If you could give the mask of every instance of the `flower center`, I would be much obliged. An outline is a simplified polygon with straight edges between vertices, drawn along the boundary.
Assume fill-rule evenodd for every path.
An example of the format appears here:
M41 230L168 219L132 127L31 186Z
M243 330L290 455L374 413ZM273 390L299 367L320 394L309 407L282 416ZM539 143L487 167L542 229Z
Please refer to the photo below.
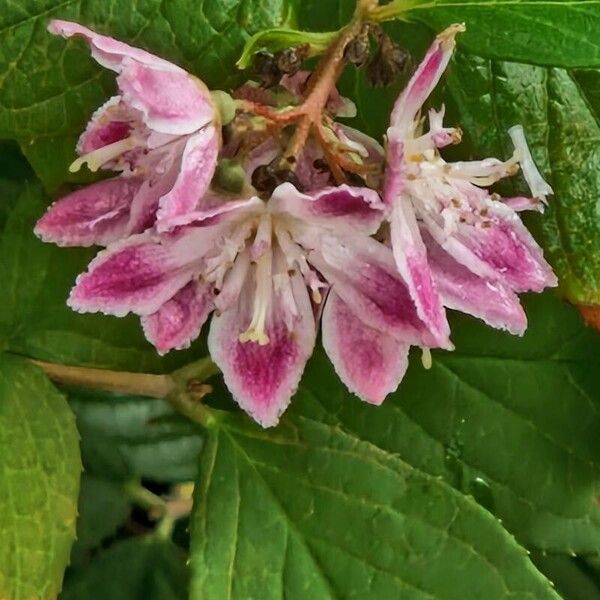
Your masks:
M270 341L268 336L265 331L266 320L271 299L272 291L271 265L272 259L272 254L270 248L260 256L256 262L256 288L254 296L254 304L252 320L247 330L239 335L239 341L243 343L250 341L255 342L262 346L267 345Z

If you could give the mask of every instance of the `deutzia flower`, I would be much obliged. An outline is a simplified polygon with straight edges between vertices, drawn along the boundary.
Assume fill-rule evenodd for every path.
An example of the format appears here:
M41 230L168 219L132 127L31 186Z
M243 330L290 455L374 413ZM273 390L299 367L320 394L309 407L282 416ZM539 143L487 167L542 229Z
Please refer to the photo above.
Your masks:
M120 172L119 176L98 182L76 191L53 204L37 224L35 232L43 240L66 246L105 245L130 234L142 232L158 219L160 226L167 226L170 219L193 209L208 188L214 172L221 143L219 117L208 90L203 83L179 67L147 52L94 32L76 23L53 20L48 28L50 32L68 38L74 36L83 37L90 46L92 55L99 64L116 72L119 95L112 98L96 111L77 145L78 159L71 165L71 171L77 171L85 162L92 172L101 168Z
M82 312L98 311L123 317L128 311L140 315L146 336L160 352L186 347L197 337L210 312L214 310L209 337L210 354L223 373L226 384L241 407L264 427L275 425L297 387L305 365L312 352L317 334L315 310L325 299L325 291L331 286L322 315L324 345L338 373L350 389L369 402L379 403L397 387L406 369L409 344L430 345L434 342L417 315L405 284L397 273L390 249L370 237L380 226L385 208L376 192L367 188L331 187L303 195L287 182L277 187L267 202L257 197L217 203L212 197L201 210L186 215L183 224L171 233L144 232L111 245L93 260L87 273L80 276L69 298L70 307Z
M513 157L505 162L492 158L477 161L448 163L440 156L439 148L460 141L461 131L443 126L444 111L429 111L429 130L424 132L418 112L441 77L453 53L455 35L465 27L454 24L438 36L394 106L388 131L387 160L384 199L390 210L391 244L398 269L407 282L419 316L427 325L438 343L443 346L447 341L449 330L444 311L445 306L474 315L492 326L505 329L516 334L522 334L526 327L526 316L519 302L518 293L529 291L539 292L549 286L555 286L557 281L540 248L523 224L516 211L539 207L552 190L543 180L534 165L520 127L510 130L517 149ZM503 198L485 189L500 179L518 172L520 161L535 198Z

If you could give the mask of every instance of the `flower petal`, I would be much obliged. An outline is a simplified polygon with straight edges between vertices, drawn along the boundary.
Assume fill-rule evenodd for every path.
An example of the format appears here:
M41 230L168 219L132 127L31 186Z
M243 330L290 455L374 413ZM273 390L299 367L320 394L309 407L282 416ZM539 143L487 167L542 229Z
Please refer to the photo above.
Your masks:
M163 354L173 349L183 349L189 347L192 341L197 338L213 306L213 293L212 286L195 279L182 288L153 314L142 317L141 322L146 338L155 346L159 353Z
M150 129L163 133L177 135L186 135L197 131L215 119L217 114L209 93L204 84L183 71L159 70L130 59L124 59L117 81L124 102L141 112L144 121Z
M322 327L323 345L338 375L349 390L365 401L379 405L389 393L396 390L407 369L409 345L400 342L393 336L370 327L354 314L349 307L335 292L330 292L322 315Z
M275 189L269 202L274 211L290 214L302 220L310 221L312 224L319 223L337 228L347 227L369 234L375 233L383 220L385 207L377 192L368 188L351 187L346 185L325 188L315 192L307 194L300 193L291 183L283 183Z
M361 238L357 236L352 238L323 238L319 251L314 251L309 254L309 262L320 271L335 291L356 315L360 315L365 324L382 332L390 333L400 341L418 345L435 346L436 342L418 316L413 300L405 283L397 271L391 250L382 244L368 237Z
M190 251L198 241L198 232L193 231L186 236L182 235L176 240L159 238L148 232L130 237L120 242L113 244L99 254L90 264L87 272L79 276L68 300L69 306L78 312L101 312L122 317L130 311L144 316L154 313L193 278L199 257Z
M160 231L170 227L169 220L188 213L197 208L208 189L216 167L220 143L220 135L212 125L189 137L182 155L180 170L172 189L160 199L157 217L157 226Z
M441 244L458 262L464 265L477 275L501 282L518 293L529 291L540 292L547 287L557 286L557 280L550 266L543 257L542 251L517 214L509 207L499 202L489 200L486 204L488 220L477 225L472 225L465 223L459 224L456 232ZM439 234L434 236L440 244Z
M107 245L126 234L130 207L132 200L138 192L142 183L142 179L119 177L98 182L80 189L55 202L38 222L34 230L36 235L46 242L52 242L62 246L76 246Z
M77 151L79 155L84 155L97 149L114 143L128 137L131 129L131 125L137 118L133 111L122 105L120 96L114 96L94 112L84 132L80 137L77 146Z
M430 267L438 290L443 299L445 306L474 316L481 319L490 326L508 331L513 334L521 335L525 332L527 325L527 318L516 294L511 290L499 282L491 282L474 274L461 264L457 262L428 236L426 240Z
M543 178L534 161L525 137L524 131L522 125L516 125L507 130L515 147L520 156L520 162L524 177L530 189L533 196L547 204L547 196L553 194L553 189Z
M184 72L181 68L144 50L133 47L107 36L101 35L77 23L60 20L51 20L47 30L54 35L60 35L65 38L69 38L73 36L81 36L90 44L91 52L94 59L103 66L118 72L124 58L128 57L147 65L167 70Z
M252 283L248 281L240 297L240 301L219 316L213 316L208 342L211 356L223 373L226 385L241 408L263 427L275 426L296 390L306 363L313 350L316 334L315 323L307 291L299 275L295 275L292 280L294 298L299 314L294 331L290 332L287 328L277 295L274 294L266 331L270 342L263 346L255 342L240 342L239 335L246 330L251 320L252 304Z
M453 24L436 37L419 66L395 104L392 112L390 125L398 130L400 137L405 137L412 127L418 112L437 84L446 68L454 51L456 34L465 30L464 24Z
M415 304L418 316L429 329L437 344L446 348L449 344L450 330L441 300L433 280L427 258L427 253L410 200L406 198L395 202L391 217L391 239L393 253L397 268L407 285L411 296Z
M402 141L393 130L388 130L387 159L387 165L385 171L385 175L383 191L383 200L387 206L392 206L399 201L402 193L405 187L405 176L406 167L404 159L404 145Z

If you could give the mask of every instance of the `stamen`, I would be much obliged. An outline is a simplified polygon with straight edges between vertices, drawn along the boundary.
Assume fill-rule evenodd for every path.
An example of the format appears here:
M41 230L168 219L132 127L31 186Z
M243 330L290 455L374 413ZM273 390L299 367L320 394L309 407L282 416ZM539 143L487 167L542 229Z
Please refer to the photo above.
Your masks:
M89 170L95 172L103 165L135 147L136 143L133 137L129 137L124 139L102 147L92 151L78 158L70 165L69 170L72 174L79 171L83 164L87 163Z
M254 308L251 322L247 330L239 335L239 342L244 343L250 341L256 342L262 346L267 345L270 341L268 336L265 331L266 320L272 291L271 266L272 258L270 250L264 253L258 260L256 264L256 287L254 299Z
M527 143L522 126L519 125L511 127L508 132L513 142L523 171L523 175L534 197L538 198L545 203L547 202L547 196L553 194L552 188L543 178L534 161Z
M424 347L423 349L422 347L422 356L421 358L423 367L427 370L431 369L432 365L432 359L431 352L429 348Z

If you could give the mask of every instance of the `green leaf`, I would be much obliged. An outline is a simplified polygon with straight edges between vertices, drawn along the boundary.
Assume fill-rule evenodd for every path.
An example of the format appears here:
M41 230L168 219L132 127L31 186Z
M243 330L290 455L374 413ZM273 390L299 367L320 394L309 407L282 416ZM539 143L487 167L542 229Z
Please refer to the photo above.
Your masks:
M188 421L176 415L163 400L88 391L78 391L69 393L70 403L77 417L77 423L80 431L83 460L86 470L94 475L124 480L141 477L163 482L177 482L193 480L196 476L198 459L203 441L198 428Z
M275 28L259 32L247 40L240 58L236 64L238 68L245 69L250 65L255 54L260 51L266 51L274 53L287 48L291 48L303 44L310 44L310 50L308 56L315 56L324 52L339 33L335 31L320 33L310 32L279 28Z
M153 347L144 339L138 318L131 316L122 319L95 314L77 314L67 307L66 300L77 275L85 269L97 249L61 248L43 243L34 236L33 227L46 208L46 201L38 184L26 184L4 223L4 230L0 239L0 277L3 287L3 297L0 303L0 341L13 352L49 361L135 371L150 371L169 372L181 365L206 354L205 344L200 340L189 351L172 353L164 358L160 358Z
M437 478L425 474L342 427L323 420L323 410L318 404L296 398L295 409L278 428L264 431L244 417L234 416L222 419L218 428L212 430L204 449L191 524L191 598L269 599L290 598L431 598L463 600L467 598L558 598L546 580L536 571L524 552L487 511Z
M461 48L488 58L516 61L542 65L569 67L600 67L600 43L596 34L600 27L600 2L595 0L397 0L382 7L378 12L385 18L405 18L417 20L426 24L437 32L454 23L463 22L467 25L467 33L459 38Z
M170 542L150 536L134 538L116 544L101 553L86 567L76 570L66 581L61 600L144 600L186 600L189 575L183 551Z
M240 76L234 66L247 39L258 31L273 27L291 25L294 19L292 2L288 0L216 0L199 5L191 0L146 0L141 3L132 3L127 0L26 0L7 4L0 13L0 137L17 139L49 189L53 190L68 177L67 167L74 158L73 141L83 130L93 111L115 92L114 75L93 62L82 41L76 40L67 42L49 34L45 29L50 19L57 18L77 21L91 28L146 49L180 65L204 80L211 87L225 88L235 84Z
M442 478L465 494L470 494L502 520L504 525L525 546L561 552L594 553L600 551L600 506L597 500L600 482L600 379L596 376L600 365L600 337L583 326L577 312L549 296L528 298L529 330L523 339L495 331L474 320L463 317L452 321L453 340L457 348L453 353L435 352L432 370L425 370L413 353L410 369L399 389L377 408L362 405L343 389L323 356L312 361L291 410L299 403L319 403L327 413L329 422L401 458L416 468Z
M583 559L562 555L539 553L532 553L532 559L538 568L552 581L564 600L600 600L600 578L599 573L594 571Z
M79 562L85 554L97 547L102 541L116 533L118 527L125 522L131 512L131 503L122 483L96 477L86 472L82 477L79 497L77 527L77 539L72 549L71 557L73 562Z
M513 63L496 62L468 55L458 55L449 72L448 87L461 113L461 123L476 154L507 156L512 152L506 130L517 122L523 124L537 163L553 187L555 194L545 215L535 220L548 258L559 275L561 290L574 303L593 304L600 302L600 228L595 199L600 189L600 122L598 118L597 90L598 77L596 73L549 69Z
M75 420L65 400L39 370L24 360L2 355L0 359L0 493L0 597L12 600L29 600L33 598L54 598L58 594L74 537L80 472L81 466Z

